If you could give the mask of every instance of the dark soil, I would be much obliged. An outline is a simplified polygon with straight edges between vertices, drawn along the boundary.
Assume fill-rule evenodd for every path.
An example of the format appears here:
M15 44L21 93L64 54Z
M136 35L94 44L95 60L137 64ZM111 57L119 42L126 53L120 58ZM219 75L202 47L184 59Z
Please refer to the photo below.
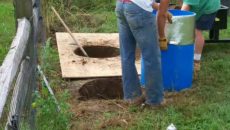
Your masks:
M99 46L85 45L87 46L83 46L84 51L85 50L89 57L94 58L107 58L116 57L120 55L120 53L119 48L112 47L108 46ZM74 54L81 56L85 56L80 49L81 48L77 48L74 52L76 53Z
M99 46L85 45L87 46L83 46L83 48L89 56L89 57L94 58L109 58L116 57L120 55L120 51L119 48L112 47L108 46ZM82 56L86 57L85 56L80 49L81 48L77 48L74 52L76 55ZM135 55L136 59L135 57L136 60L140 60L141 55L139 54L141 53L139 48L137 48L136 51Z
M85 84L79 89L79 93L81 97L78 99L82 100L97 99L122 99L123 97L122 82L120 78L105 78L101 79L97 79L92 81Z

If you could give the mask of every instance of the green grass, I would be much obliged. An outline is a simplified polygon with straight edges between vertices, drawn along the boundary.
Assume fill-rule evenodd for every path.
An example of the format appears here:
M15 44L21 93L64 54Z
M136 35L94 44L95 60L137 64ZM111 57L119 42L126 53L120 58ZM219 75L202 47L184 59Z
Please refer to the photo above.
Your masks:
M169 124L173 123L180 130L228 130L230 127L230 107L229 103L230 97L229 93L230 91L230 44L218 44L212 45L208 44L205 48L203 56L202 68L199 75L199 79L193 83L193 88L187 91L181 92L182 96L180 96L178 100L176 97L177 96L170 98L174 100L171 105L164 108L153 110L148 110L140 111L136 110L129 113L133 115L134 124L129 126L128 130L165 130ZM116 127L111 127L110 130L118 130L122 128Z
M187 129L192 130L199 130L197 129L204 130L204 129L211 130L228 130L230 127L230 116L229 112L230 108L229 102L230 98L229 94L230 90L229 85L230 87L230 81L229 83L230 77L229 73L230 71L230 44L221 44L217 45L208 45L205 47L203 59L201 73L200 71L199 79L194 83L193 88L196 91L188 97L184 97L188 101L195 99L195 101L200 103L195 105L190 105L189 102L185 102L182 104L172 105L171 107L155 112L147 111L146 115L140 115L139 121L146 120L146 117L149 117L153 123L151 128L158 129L162 129L166 128L166 126L172 122L176 125L178 129L187 130ZM133 128L138 128L140 124L136 124L138 125ZM156 120L159 118L160 122ZM144 126L148 126L147 124ZM153 116L146 116L151 115Z
M117 28L115 12L113 11L106 11L96 10L98 11L94 11L82 12L74 11L70 13L68 13L68 17L63 14L63 18L64 18L67 25L68 25L72 32L80 32L84 33L85 32L90 33L105 32L110 33L119 31L117 29ZM50 25L50 28L54 30L62 31L66 31L60 21L55 17L51 19L53 20L55 24Z
M229 23L227 27L228 29L221 30L220 33L220 38L225 39L230 39L230 25ZM230 21L230 15L228 18L228 24Z
M67 23L70 27L73 32L86 32L90 33L101 32L106 32L108 33L117 32L117 27L115 13L112 11L96 11L92 12L88 12L84 15L83 16L79 15L75 15L73 14L66 18Z
M117 117L131 116L132 122L127 126L110 126L105 129L112 130L120 130L124 129L133 130L164 130L172 123L180 130L228 130L230 127L230 107L229 102L230 98L229 94L230 90L230 55L230 44L218 44L212 45L210 44L205 46L202 63L202 68L199 74L198 80L194 82L191 90L183 91L180 96L174 96L171 98L173 102L165 108L153 110L147 109L141 112L138 108L130 107L128 111L120 113L121 112L106 112L102 114L103 119L94 119L89 128L95 129L99 129L102 123ZM113 9L103 9L95 7L93 9L85 10L81 10L80 6L77 6L68 13L64 11L62 15L66 22L73 32L117 32L116 18ZM58 65L58 60L54 62L48 62L49 68L56 74L52 75L49 72L51 82L59 82L55 77L59 77L60 68L55 67ZM55 28L55 31L66 31L55 17L52 19L55 21L51 28ZM90 120L85 118L77 119L75 123L79 125ZM222 31L221 32L221 37L229 37L230 29ZM58 54L55 47L50 48L55 52L50 54L56 58ZM80 17L79 14L87 14ZM46 61L52 61L51 57ZM230 27L230 20L228 26ZM44 63L45 66L48 63Z
M34 103L36 104L37 113L36 118L36 125L38 130L60 130L69 129L70 125L70 120L71 114L69 111L69 103L68 105L67 101L69 98L69 94L67 90L65 91L61 91L64 90L66 85L64 81L61 79L59 70L60 70L59 65L58 53L57 50L52 48L50 42L51 39L48 39L45 47L41 47L40 50L40 64L45 74L47 74L46 76L50 78L49 81L50 85L53 89L55 91L55 95L60 105L61 110L59 113L57 110L57 106L48 91L45 84L42 80L42 78L40 78L41 83L39 91L36 92L36 99Z
M61 94L55 94L59 96L58 97L61 109L61 111L57 111L57 107L52 97L50 96L45 97L43 92L42 95L43 96L38 96L36 100L37 108L36 122L36 126L37 130L62 130L69 129L70 125L70 119L71 115L69 111L68 112L69 108L67 103L65 103L68 98L68 92L64 92Z
M0 65L1 65L3 61L5 56L9 50L10 45L14 36L15 36L15 27L14 12L12 3L8 2L0 2L0 34Z
M134 124L129 125L128 130L165 130L169 124L173 123L179 130L229 130L230 126L230 103L229 105L230 95L229 96L230 88L230 44L218 44L212 45L208 44L205 48L203 57L202 68L199 75L199 80L195 81L191 90L181 92L182 96L178 97L176 96L166 99L172 99L173 101L170 105L164 108L152 110L147 109L143 111L133 108L125 114L130 115L131 113ZM115 126L117 127L109 127L108 130L119 130L125 127Z

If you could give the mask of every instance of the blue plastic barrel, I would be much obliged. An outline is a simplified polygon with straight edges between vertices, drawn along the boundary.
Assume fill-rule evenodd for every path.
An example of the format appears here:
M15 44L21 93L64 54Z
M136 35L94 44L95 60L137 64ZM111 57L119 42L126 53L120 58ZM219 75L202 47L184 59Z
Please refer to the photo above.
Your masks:
M179 91L186 88L190 88L192 86L193 68L193 60L194 46L193 44L189 45L180 46L169 44L168 49L168 51L162 51L161 53L162 69L163 79L164 89L168 91ZM143 61L142 59L141 66L141 83L144 87L145 82L144 71Z
M193 67L194 47L194 43L189 43L191 44L181 45L169 44L168 46L168 50L166 51L161 51L162 71L163 78L164 90L169 91L179 91L183 89L190 88L192 85L193 71ZM186 11L174 10L170 10L170 11L173 15L174 16L185 16L194 15L194 13ZM145 84L144 69L145 71L143 60L141 60L141 83L143 87ZM156 14L156 12L153 13Z

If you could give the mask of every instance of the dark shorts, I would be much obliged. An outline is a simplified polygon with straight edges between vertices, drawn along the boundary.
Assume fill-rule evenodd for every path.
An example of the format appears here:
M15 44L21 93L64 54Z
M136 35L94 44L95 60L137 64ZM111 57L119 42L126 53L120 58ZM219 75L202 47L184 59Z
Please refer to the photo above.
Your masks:
M216 11L215 13L202 15L197 21L196 19L196 29L203 30L210 30L212 27L215 20L216 15Z

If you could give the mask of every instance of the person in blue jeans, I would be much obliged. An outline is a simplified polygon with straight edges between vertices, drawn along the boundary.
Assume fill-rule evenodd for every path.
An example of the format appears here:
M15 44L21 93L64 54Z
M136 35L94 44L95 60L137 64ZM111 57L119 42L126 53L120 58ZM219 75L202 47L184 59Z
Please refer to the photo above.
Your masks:
M145 97L145 104L153 106L160 105L163 101L164 97L163 92L163 84L161 68L161 56L158 37L157 30L156 21L156 17L152 15L152 4L155 2L151 0L117 0L116 7L116 15L118 20L118 24L120 45L120 49L122 69L122 79L124 96L124 100L132 103L136 103L141 104ZM135 65L135 51L137 46L140 48L143 61L144 61L145 75L145 86L146 96L143 96L141 89L140 81L138 75Z

